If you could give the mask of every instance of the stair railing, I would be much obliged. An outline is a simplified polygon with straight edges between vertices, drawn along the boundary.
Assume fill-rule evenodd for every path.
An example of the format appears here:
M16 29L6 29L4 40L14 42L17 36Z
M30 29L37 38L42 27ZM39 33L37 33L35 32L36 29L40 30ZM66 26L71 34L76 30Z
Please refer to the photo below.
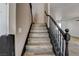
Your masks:
M47 16L52 20L48 21L51 23L49 23L50 25L49 29L48 27L49 36L51 40L51 44L53 45L53 50L55 54L55 55L60 56L68 56L69 55L68 44L68 43L70 39L69 29L65 29L65 32L63 31L53 18L52 16L47 14L45 10L46 17Z

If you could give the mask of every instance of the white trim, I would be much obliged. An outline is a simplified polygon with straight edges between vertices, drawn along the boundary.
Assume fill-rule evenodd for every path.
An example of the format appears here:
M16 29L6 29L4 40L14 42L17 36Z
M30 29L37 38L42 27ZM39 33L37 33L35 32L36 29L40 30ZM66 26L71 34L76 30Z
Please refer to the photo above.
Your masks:
M50 3L48 3L48 13L50 16ZM49 16L48 18L48 25L47 23L49 29Z
M9 3L6 3L6 5L7 9L6 7L7 13L7 34L9 34Z

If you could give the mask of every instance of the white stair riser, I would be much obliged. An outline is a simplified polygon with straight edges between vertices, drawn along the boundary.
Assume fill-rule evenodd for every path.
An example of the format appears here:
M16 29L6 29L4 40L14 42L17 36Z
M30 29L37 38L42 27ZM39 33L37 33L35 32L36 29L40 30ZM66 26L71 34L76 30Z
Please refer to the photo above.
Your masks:
M40 48L41 49L45 48L43 49L48 48L52 48L52 47L51 43L50 45L26 45L26 48L30 48L33 49L31 48L35 49L33 48L38 49Z
M32 30L46 30L46 28L32 28Z
M32 24L32 26L47 26L44 24Z
M39 39L41 40L30 40L27 42L39 42L37 43L41 42L39 43L44 42L42 43L46 42L50 42L50 40L43 40Z
M29 32L47 32L47 30L32 30Z
M35 40L33 41L37 40L40 41L41 40L45 40L43 41L47 40L51 40L50 39L49 37L43 38L39 37L41 38L28 38L28 40Z
M48 45L46 44L50 44L50 40L49 42L45 41L28 41L28 44L36 44L40 45L44 44Z
M26 49L28 51L34 51L32 52L38 51L42 51L40 52L45 51L52 51L52 47L44 47L46 46L43 47L39 46L41 47L37 46L38 47L34 46L30 47L31 46L27 46Z
M45 52L52 52L52 50L50 49L26 49L27 51L32 52L40 52L38 53L42 52L40 53Z
M50 40L51 39L47 39L39 38L41 39L37 38L37 39L32 38L34 39L30 38L29 37L28 42L39 43L44 43L48 42L49 44Z
M29 37L49 37L48 33L30 33Z
M30 51L26 53L26 55L30 55L35 56L33 55L38 56L55 56L52 52L52 51L40 52L30 52Z

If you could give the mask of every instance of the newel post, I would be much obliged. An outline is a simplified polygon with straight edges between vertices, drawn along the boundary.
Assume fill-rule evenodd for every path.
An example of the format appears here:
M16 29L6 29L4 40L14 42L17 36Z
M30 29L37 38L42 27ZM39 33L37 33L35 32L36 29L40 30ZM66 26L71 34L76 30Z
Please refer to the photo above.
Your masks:
M65 29L65 33L66 32L64 37L65 39L65 56L69 56L69 53L68 46L70 38L70 34L68 33L69 31L69 29Z

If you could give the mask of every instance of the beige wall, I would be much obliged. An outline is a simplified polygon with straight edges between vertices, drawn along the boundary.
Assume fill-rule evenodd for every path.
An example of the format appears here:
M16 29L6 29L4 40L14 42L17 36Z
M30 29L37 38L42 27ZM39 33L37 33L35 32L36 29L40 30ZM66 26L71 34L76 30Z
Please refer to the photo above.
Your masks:
M29 30L31 23L31 18L30 7L28 3L24 4L26 3L21 4L21 3L17 4L16 5L16 36L15 40L16 38L15 43L15 47L16 55L21 55L24 44Z
M36 23L44 23L45 22L44 19L44 9L45 11L44 6L45 6L44 3L37 3L39 4L35 3L32 3L32 6L33 10L32 8L33 16L33 21Z

